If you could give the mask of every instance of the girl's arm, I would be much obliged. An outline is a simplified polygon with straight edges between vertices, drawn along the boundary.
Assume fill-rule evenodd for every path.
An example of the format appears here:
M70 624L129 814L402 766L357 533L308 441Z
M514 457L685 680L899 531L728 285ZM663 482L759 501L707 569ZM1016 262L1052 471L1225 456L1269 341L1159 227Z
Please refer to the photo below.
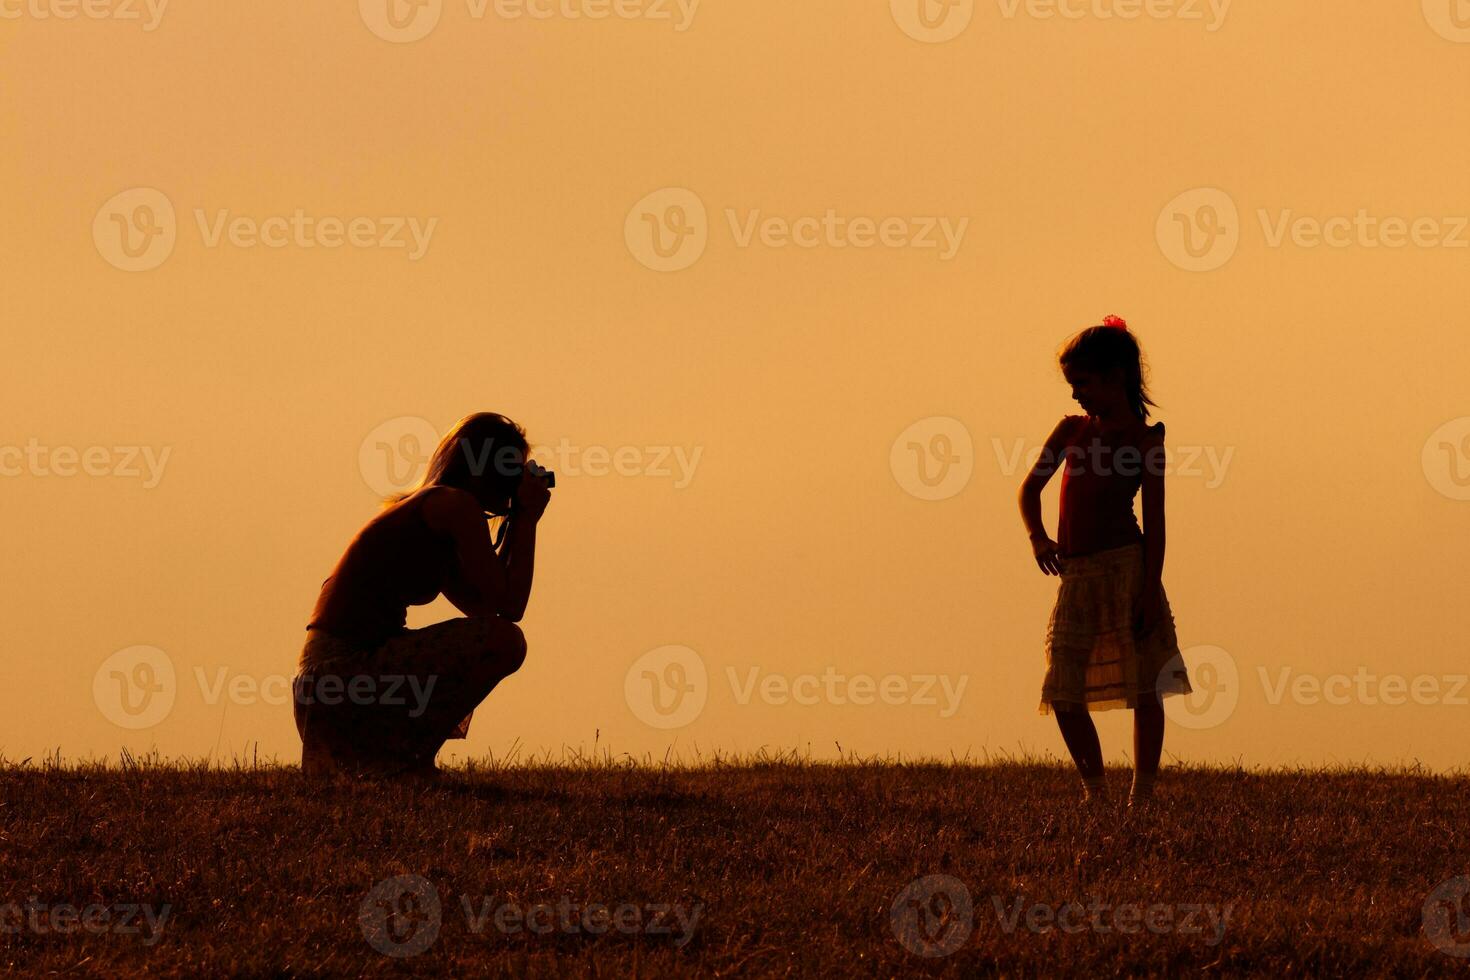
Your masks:
M1074 418L1068 415L1060 421L1048 437L1042 450L1022 484L1019 495L1019 504L1023 522L1028 532L1038 564L1046 574L1061 574L1056 559L1056 546L1046 532L1042 516L1041 492L1061 464Z
M1142 499L1145 569L1144 586L1146 591L1155 590L1161 582L1165 551L1165 504L1164 473L1167 463L1163 440L1162 422L1150 429L1150 436L1141 447L1143 452Z
M1163 445L1163 427L1160 423L1150 429L1150 434L1140 447L1143 451L1142 497L1143 525L1144 576L1134 603L1134 629L1140 633L1149 633L1162 620L1163 610L1161 579L1165 553L1164 478L1166 455Z

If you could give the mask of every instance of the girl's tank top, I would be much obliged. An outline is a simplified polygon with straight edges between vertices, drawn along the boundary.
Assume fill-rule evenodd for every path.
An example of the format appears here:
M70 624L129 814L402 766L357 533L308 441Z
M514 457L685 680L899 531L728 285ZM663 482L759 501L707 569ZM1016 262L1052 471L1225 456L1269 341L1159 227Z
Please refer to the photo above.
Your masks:
M1163 466L1160 452L1149 456L1137 440L1116 433L1103 435L1097 419L1089 416L1069 416L1075 420L1063 454L1057 550L1064 559L1124 546L1142 539L1143 534L1135 515L1133 501L1141 486L1146 465ZM1164 425L1160 421L1144 430L1163 439Z

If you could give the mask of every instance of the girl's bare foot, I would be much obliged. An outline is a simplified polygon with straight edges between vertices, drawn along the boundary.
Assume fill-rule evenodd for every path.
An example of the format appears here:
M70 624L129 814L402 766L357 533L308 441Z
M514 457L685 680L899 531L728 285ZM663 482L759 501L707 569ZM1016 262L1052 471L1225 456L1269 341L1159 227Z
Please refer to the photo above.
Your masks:
M1151 807L1153 800L1155 774L1135 771L1134 777L1129 797L1129 807L1133 809L1141 809Z

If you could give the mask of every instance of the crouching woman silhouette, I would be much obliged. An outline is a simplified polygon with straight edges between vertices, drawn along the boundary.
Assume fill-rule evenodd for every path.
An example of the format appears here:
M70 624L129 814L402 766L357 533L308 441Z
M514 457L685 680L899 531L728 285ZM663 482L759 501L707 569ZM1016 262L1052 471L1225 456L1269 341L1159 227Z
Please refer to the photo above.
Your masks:
M518 623L526 609L532 585L537 526L550 499L548 476L527 458L525 430L502 415L481 412L462 419L439 443L418 486L385 500L383 510L358 532L323 585L310 620L294 686L295 720L303 744L302 765L306 776L436 777L435 754L448 738L464 735L472 710L504 679L522 666L527 647ZM406 607L428 603L442 593L465 615L419 629L406 629ZM490 520L499 523L497 540L490 537Z

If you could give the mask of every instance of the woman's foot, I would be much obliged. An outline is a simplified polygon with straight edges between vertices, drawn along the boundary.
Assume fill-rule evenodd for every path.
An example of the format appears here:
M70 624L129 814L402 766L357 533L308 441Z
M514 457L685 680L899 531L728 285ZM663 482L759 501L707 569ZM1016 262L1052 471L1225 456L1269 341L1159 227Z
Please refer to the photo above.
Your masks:
M337 761L329 746L315 739L308 739L303 744L303 749L301 767L303 775L308 779L313 781L330 780L342 774Z
M443 778L443 773L430 758L426 761L418 761L404 765L396 765L381 767L372 772L369 778L374 780L413 786L430 786L439 784Z
M424 766L416 767L403 772L402 779L407 782L428 785L434 785L440 783L444 777L444 772L431 762Z

